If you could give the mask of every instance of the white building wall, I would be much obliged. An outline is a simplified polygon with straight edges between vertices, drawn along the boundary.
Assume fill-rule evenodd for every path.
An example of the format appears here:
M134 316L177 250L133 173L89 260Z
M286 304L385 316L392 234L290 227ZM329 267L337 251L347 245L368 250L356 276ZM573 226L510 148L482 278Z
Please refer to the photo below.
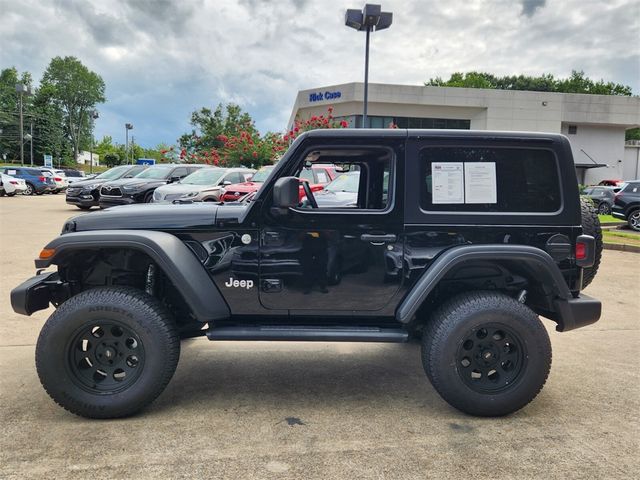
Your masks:
M636 145L626 145L624 150L623 175L623 180L629 180L640 179L640 144Z
M596 184L603 179L623 179L623 171L625 132L625 127L616 127L563 123L561 133L567 136L570 142L575 164L587 164L594 163L607 165L607 167L586 169L584 184ZM577 134L568 133L569 125L577 125Z

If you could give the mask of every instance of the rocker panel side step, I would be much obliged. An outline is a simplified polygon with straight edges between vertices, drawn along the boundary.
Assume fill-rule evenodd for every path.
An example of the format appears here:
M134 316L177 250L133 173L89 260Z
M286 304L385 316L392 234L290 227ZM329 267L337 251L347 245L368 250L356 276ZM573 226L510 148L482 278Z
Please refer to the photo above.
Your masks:
M385 342L400 343L408 341L408 333L402 329L370 327L342 327L336 326L330 327L308 326L285 326L269 325L267 326L229 326L213 327L206 332L208 339L214 341L228 340L265 341L321 341L328 342L332 341L353 342Z

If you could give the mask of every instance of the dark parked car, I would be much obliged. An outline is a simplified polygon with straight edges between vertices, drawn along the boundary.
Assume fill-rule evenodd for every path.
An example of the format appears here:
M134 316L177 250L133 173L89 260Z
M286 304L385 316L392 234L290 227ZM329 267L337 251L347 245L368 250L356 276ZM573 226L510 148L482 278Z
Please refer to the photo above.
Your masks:
M604 215L610 214L613 205L615 194L621 189L617 187L603 186L590 186L592 187L587 187L583 190L583 194L592 200L599 214Z
M8 175L25 180L28 189L23 193L26 195L31 195L35 194L40 195L44 193L56 191L57 187L53 177L44 175L38 168L20 167L2 167L2 172Z
M114 208L66 220L61 235L46 244L34 266L44 270L11 291L11 304L16 312L27 315L53 304L56 308L43 327L35 348L37 373L47 393L60 405L78 415L99 418L125 417L146 407L163 391L175 371L180 353L180 339L206 335L211 341L320 341L405 342L420 337L422 367L437 392L455 408L472 415L503 416L526 406L543 389L551 367L551 342L540 316L553 321L561 333L597 322L602 304L581 291L596 275L601 252L599 221L591 202L581 202L569 139L559 134L450 130L348 129L304 132L292 144L250 202L224 205L210 202ZM300 203L301 172L311 163L331 163L360 172L356 206L326 208L316 201L309 181L301 181L308 203ZM557 391L556 402L569 409L577 400ZM595 355L584 355L583 362L603 361ZM208 415L217 415L213 404L204 407ZM541 404L551 417L557 407ZM411 374L396 365L396 375Z
M99 206L100 188L104 183L120 179L124 179L133 178L148 167L144 165L120 165L112 168L92 178L75 182L69 186L66 192L66 203L74 205L83 210L87 210L94 206Z
M623 189L615 195L614 203L611 214L616 218L626 220L631 228L636 231L640 231L640 180L634 180L627 183Z
M107 208L112 206L133 204L134 203L151 203L153 199L153 194L156 188L169 183L176 182L206 165L187 164L181 165L166 164L151 166L134 178L116 180L103 185L100 190L100 198L99 203L101 208Z

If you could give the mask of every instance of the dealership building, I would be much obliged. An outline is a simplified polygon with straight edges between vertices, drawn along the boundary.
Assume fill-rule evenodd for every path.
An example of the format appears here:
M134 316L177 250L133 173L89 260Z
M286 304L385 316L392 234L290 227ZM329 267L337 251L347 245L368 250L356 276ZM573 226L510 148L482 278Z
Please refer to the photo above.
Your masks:
M592 184L605 179L634 179L640 177L639 145L625 145L625 130L640 127L640 98L634 97L444 87L413 86L384 84L369 84L369 96L367 126L373 128L387 128L391 123L401 128L458 129L527 131L562 133L570 139L579 183ZM333 107L333 115L338 120L346 120L351 127L362 128L364 83L340 84L299 91L288 123L291 128L296 118L305 119L317 115L326 115L328 106Z

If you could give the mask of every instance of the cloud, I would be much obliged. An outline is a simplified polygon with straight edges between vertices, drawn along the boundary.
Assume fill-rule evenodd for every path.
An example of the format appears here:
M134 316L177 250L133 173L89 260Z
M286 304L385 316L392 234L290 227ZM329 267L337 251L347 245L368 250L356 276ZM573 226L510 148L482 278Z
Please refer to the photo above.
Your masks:
M530 17L534 14L536 10L545 6L547 0L522 0L522 14L526 16Z
M173 142L189 128L190 111L222 102L236 101L252 114L261 130L284 130L298 90L363 80L364 33L344 27L344 9L355 4L337 0L185 0L178 2L167 0L24 0L20 2L5 2L0 40L0 68L11 66L30 71L38 80L52 57L73 55L106 80L108 102L101 106L96 135L110 134L118 141L124 141L124 123L133 122L136 142L150 147L161 141ZM509 0L451 0L447 2L427 2L423 0L383 0L382 9L395 13L392 28L371 35L370 81L418 85L435 76L447 77L454 71L482 70L500 75L549 73L567 77L573 69L584 70L588 76L631 85L640 94L640 46L638 42L640 10L639 0L541 0L513 2Z

